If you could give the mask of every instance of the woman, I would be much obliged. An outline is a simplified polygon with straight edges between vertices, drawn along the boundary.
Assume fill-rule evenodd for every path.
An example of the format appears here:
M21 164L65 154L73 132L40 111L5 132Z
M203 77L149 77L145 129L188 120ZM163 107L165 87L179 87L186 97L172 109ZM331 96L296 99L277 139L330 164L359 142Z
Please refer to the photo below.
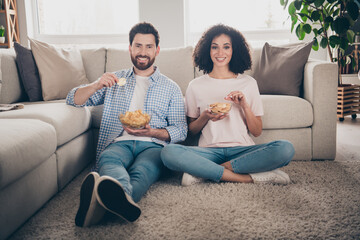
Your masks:
M250 137L249 133L256 137L262 133L262 122L263 108L256 80L243 72L251 68L251 58L248 44L240 32L230 27L220 24L212 27L205 32L196 46L193 55L194 65L203 71L205 75L199 77L190 82L185 96L190 134L195 135L201 132L199 143L199 147L190 147L174 144L170 144L163 149L161 154L162 160L167 167L173 170L185 172L182 179L182 185L190 185L206 179L217 182L224 181L250 183L270 183L287 184L291 182L289 176L278 168L288 165L294 154L294 149L291 143L284 140L256 145ZM231 110L227 113L213 114L208 106L214 103L231 103Z

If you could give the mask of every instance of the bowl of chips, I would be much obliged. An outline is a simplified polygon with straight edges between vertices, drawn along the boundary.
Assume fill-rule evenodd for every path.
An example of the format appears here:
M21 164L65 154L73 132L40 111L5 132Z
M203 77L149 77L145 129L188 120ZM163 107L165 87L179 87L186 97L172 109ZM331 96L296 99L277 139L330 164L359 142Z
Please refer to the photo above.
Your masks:
M209 105L209 110L210 108L211 113L216 114L224 114L229 112L231 108L231 103L217 102L218 103L213 103Z
M119 117L120 122L124 125L122 126L128 127L134 129L142 129L150 122L151 118L149 114L145 113L144 114L141 110L137 110L133 112L128 111L124 114L120 114Z

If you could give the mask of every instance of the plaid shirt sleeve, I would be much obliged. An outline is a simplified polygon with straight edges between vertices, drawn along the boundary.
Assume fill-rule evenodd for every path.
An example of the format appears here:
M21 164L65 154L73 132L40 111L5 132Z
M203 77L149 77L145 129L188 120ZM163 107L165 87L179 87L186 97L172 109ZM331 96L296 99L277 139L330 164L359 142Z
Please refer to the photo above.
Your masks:
M175 90L173 94L173 96L170 102L168 114L168 122L169 126L165 127L168 132L170 136L170 143L176 143L182 141L184 141L187 135L187 126L185 114L184 98L183 97L180 88L175 88Z
M66 103L69 105L75 106L76 107L93 106L100 105L104 103L104 98L107 88L103 88L94 93L84 104L80 105L75 104L74 99L75 94L76 92L79 88L87 86L86 84L79 86L72 89L68 94L66 99Z

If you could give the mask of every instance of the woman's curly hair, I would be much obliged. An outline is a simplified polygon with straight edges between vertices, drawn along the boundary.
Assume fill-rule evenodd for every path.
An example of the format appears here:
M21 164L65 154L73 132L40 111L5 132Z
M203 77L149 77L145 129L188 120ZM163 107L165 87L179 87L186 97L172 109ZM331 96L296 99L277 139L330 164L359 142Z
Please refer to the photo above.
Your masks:
M211 27L206 31L203 34L196 46L193 55L193 60L194 66L199 68L201 70L206 74L211 72L213 68L213 64L212 60L210 56L210 52L211 44L214 38L222 34L228 35L231 39L233 52L232 57L230 61L229 66L230 71L236 74L241 73L241 74L246 70L251 69L252 59L251 61L250 49L244 37L241 32L231 27L222 24L218 24Z

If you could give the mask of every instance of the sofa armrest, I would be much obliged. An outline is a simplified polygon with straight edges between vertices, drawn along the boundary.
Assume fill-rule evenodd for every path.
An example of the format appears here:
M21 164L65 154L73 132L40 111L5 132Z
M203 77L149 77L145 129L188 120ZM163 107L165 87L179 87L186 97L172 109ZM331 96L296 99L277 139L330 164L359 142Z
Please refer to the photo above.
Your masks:
M313 108L312 142L312 159L326 159L331 160L335 159L336 153L336 133L337 111L337 97L338 75L338 68L336 63L333 63L311 59L306 63L304 71L304 98L312 104Z

